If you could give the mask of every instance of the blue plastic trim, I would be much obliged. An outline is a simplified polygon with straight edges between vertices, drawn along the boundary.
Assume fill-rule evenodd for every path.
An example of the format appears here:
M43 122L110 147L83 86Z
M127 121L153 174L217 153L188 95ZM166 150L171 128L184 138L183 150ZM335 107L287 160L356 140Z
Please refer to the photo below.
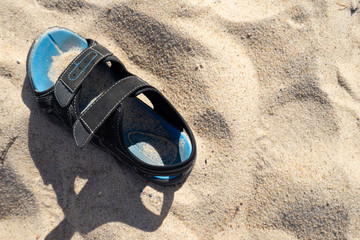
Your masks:
M97 52L93 51L89 52L79 63L74 62L75 66L72 71L68 74L68 78L73 81L77 79L81 74L90 64L95 58L98 54ZM79 64L81 64L82 61L90 54L92 53L95 53L94 57L89 61L89 62L82 70L75 78L71 78L71 75L74 70L75 72L75 70Z

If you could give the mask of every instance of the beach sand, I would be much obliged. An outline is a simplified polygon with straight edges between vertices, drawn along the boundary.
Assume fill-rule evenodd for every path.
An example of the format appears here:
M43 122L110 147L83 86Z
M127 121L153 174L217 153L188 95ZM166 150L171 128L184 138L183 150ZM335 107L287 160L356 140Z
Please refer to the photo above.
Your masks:
M259 0L126 1L66 0L2 0L0 10L0 154L4 152L0 162L0 239L71 239L76 240L117 239L360 239L360 11L356 0L315 0L311 1ZM112 51L128 69L162 91L189 123L196 136L198 147L197 162L191 175L181 188L161 187L150 183L110 156L90 145L81 150L77 148L71 135L61 127L50 121L37 105L26 80L26 57L33 40L45 29L53 26L66 27L86 38L94 39Z

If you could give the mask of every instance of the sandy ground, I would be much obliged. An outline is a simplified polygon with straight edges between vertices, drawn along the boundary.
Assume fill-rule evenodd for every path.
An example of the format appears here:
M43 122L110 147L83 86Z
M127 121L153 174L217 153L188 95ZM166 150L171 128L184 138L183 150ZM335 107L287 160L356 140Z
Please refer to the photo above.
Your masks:
M5 157L1 156L0 167L0 239L85 239L360 239L360 10L355 10L358 4L357 0L315 0L311 1L261 0L115 1L77 0L1 0L0 12L0 154L10 145ZM159 187L149 183L105 153L90 146L82 150L76 148L71 135L47 119L37 106L28 85L24 80L27 53L34 38L45 29L52 26L66 27L85 37L95 39L116 54L130 70L161 90L174 104L193 128L199 146L197 163L187 182L180 189Z

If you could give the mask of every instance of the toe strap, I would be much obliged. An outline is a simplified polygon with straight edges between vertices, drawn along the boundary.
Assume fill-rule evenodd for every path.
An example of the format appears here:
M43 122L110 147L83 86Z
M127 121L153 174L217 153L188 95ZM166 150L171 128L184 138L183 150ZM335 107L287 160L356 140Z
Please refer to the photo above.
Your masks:
M108 90L103 93L90 105L82 112L77 120L73 126L73 133L75 141L78 147L82 147L86 145L91 139L95 133L102 125L105 121L121 104L125 98L145 87L150 87L150 85L138 77L134 76L130 76L119 80L112 86Z
M81 84L96 65L109 56L113 54L102 46L91 40L92 44L89 48L87 48L76 57L64 71L60 76L58 80L55 85L54 92L55 96L61 107L65 107L70 103Z

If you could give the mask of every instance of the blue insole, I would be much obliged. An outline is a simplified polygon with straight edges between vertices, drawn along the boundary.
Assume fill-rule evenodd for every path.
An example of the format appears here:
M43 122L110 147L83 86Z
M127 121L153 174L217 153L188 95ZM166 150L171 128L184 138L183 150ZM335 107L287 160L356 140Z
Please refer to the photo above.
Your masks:
M191 143L186 133L180 131L173 126L158 115L147 105L137 98L130 98L122 104L124 108L123 132L122 132L125 143L132 154L146 163L159 166L176 164L184 161L188 159L192 150ZM52 28L39 37L33 47L30 57L30 72L32 77L33 85L36 91L41 92L45 91L54 86L48 75L53 60L52 56L58 56L74 48L84 50L88 45L85 39L74 33L68 30L59 28ZM86 108L86 104L92 99L97 97L101 92L101 88L98 88L99 84L103 86L107 85L111 85L117 80L110 72L104 64L95 68L93 73L89 75L92 81L85 81L83 89L88 89L83 91L85 103L82 109ZM153 176L160 179L169 179L170 177Z
M66 52L73 48L78 48L84 50L88 45L85 39L70 31L63 29L58 28L54 28L49 30L39 37L33 47L31 51L30 60L30 70L33 82L34 87L38 92L42 92L52 87L55 84L49 79L48 75L52 62L53 62L52 57L55 56L59 56L62 52Z

